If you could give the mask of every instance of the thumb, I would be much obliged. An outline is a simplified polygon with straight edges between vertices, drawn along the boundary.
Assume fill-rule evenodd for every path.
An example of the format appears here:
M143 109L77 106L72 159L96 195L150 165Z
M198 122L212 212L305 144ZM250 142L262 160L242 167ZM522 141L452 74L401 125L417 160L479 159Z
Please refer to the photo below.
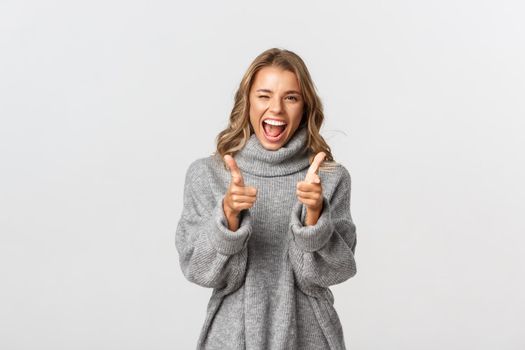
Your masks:
M236 162L232 156L228 154L224 156L224 160L226 163L230 171L232 177L232 181L235 185L240 186L244 186L244 183L242 175L238 166Z
M326 154L325 152L320 152L318 153L317 153L312 162L308 170L305 178L305 182L312 183L319 183L320 181L318 175L317 175L320 164L325 160Z

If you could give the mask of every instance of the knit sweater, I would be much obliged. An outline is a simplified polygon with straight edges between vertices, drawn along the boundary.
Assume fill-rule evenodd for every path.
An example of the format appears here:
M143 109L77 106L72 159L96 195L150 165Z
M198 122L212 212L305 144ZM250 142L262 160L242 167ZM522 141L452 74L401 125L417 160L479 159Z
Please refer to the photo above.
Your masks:
M323 208L316 224L305 226L306 207L296 198L296 182L303 181L310 164L306 151L307 129L301 126L284 146L275 151L264 149L254 133L234 157L241 171L245 185L257 187L257 199L251 208L241 211L239 229L230 231L223 209L223 199L231 181L230 173L217 155L197 159L190 164L185 177L182 213L176 229L176 244L181 269L187 280L201 286L214 289L207 306L205 319L197 344L197 349L238 350L345 349L342 326L334 305L334 298L329 286L344 282L356 274L354 255L356 244L356 228L351 217L350 208L351 179L347 169L338 163L334 172L319 170L323 194Z

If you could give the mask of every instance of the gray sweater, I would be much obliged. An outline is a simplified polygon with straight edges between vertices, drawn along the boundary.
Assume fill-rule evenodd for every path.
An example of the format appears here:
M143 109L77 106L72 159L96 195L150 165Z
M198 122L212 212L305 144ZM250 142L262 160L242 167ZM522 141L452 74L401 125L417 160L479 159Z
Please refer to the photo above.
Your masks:
M234 157L242 173L245 185L257 187L257 199L251 209L242 211L240 225L237 231L230 231L221 204L231 180L230 172L222 165L221 159L214 155L192 161L186 173L182 214L177 226L175 242L182 272L187 279L195 284L213 289L207 308L207 312L196 349L238 350L345 349L343 331L329 286L344 282L356 274L354 255L356 244L356 228L351 218L350 207L351 178L348 170L339 163L333 172L319 171L324 198L323 209L317 223L311 226L303 226L306 208L296 197L296 183L305 179L309 161L305 149L307 138L306 127L300 127L286 145L275 151L265 150L253 133L243 149Z

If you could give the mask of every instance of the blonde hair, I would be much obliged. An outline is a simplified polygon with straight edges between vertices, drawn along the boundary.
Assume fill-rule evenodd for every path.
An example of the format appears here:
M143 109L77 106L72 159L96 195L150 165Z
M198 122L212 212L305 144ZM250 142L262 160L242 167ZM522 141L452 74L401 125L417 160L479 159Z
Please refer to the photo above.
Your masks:
M229 154L233 157L236 153L242 149L254 131L250 122L249 111L249 93L257 72L264 67L270 66L277 67L296 74L304 101L303 114L300 125L306 124L308 133L307 140L307 145L310 164L316 154L322 151L327 155L318 170L332 170L337 164L334 159L330 148L319 132L324 119L323 106L321 100L317 94L315 87L308 70L302 59L292 51L276 48L271 48L258 55L250 65L244 75L235 94L234 105L230 115L228 126L217 135L216 140L217 146L214 155L220 155L223 165L228 169L223 159L224 155Z

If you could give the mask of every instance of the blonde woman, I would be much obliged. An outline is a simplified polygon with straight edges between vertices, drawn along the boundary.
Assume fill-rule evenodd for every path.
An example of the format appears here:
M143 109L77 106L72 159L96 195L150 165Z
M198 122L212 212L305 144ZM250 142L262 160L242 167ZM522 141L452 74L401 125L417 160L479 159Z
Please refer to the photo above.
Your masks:
M350 214L351 175L343 165L334 161L329 147L319 132L324 119L322 104L306 66L298 55L288 50L273 48L263 52L251 63L238 88L227 128L217 135L217 150L212 155L193 161L186 172L182 214L176 230L176 245L183 274L190 282L213 289L207 308L207 314L197 344L197 349L303 350L316 349L345 349L343 331L329 286L344 282L356 274L355 252L356 242L356 228Z

